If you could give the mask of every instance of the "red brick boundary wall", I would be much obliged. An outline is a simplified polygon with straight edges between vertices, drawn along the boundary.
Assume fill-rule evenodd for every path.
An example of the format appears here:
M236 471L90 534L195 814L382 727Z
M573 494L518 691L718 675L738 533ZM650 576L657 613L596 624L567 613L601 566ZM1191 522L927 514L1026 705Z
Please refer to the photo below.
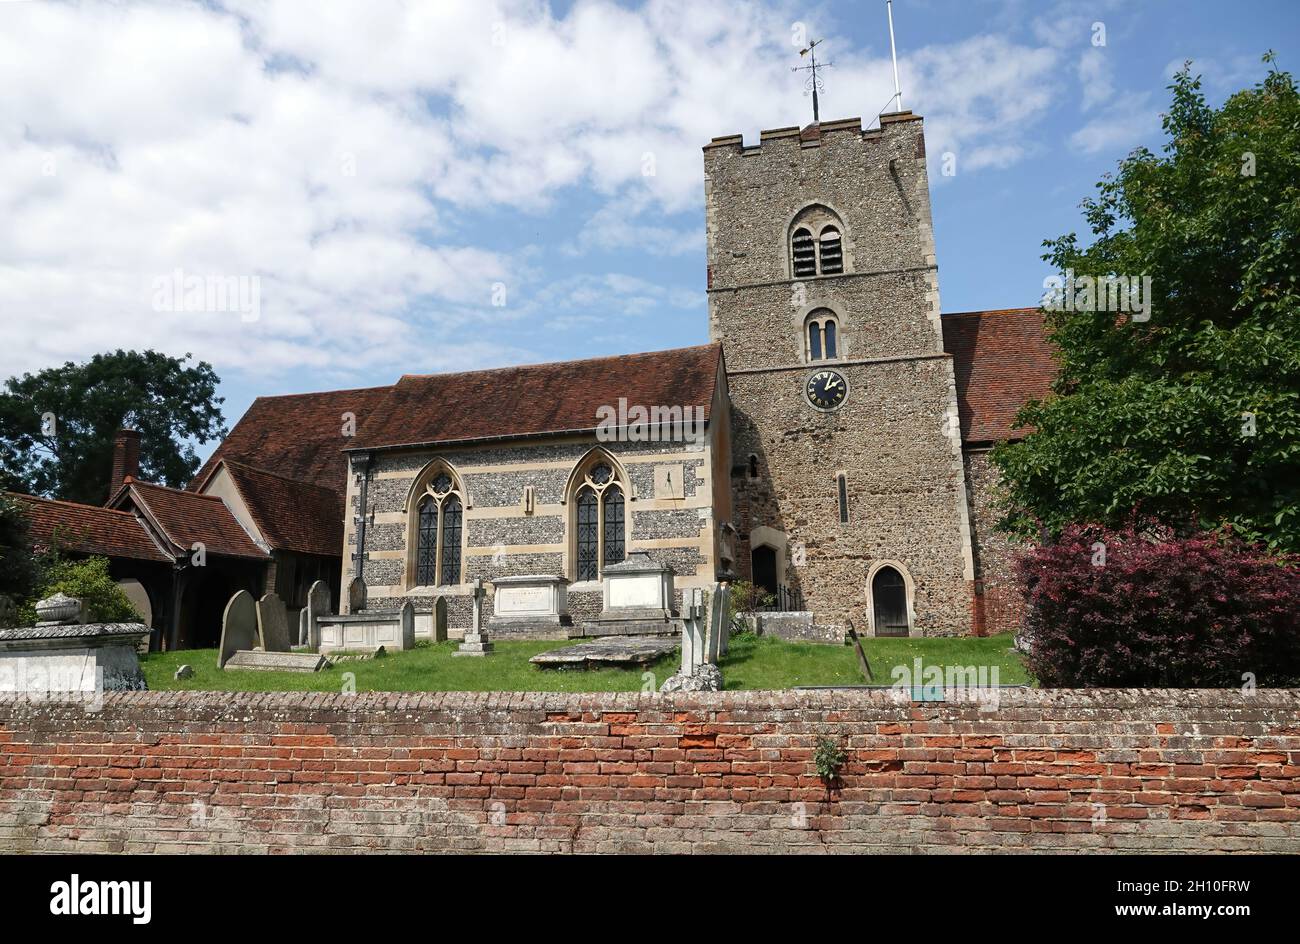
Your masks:
M0 698L0 851L205 852L371 851L939 852L1002 851L1300 852L1300 690L1263 692L1018 690L1005 693L994 712L969 704L897 703L886 693L855 691L763 692L665 696L628 694L239 694L168 692L110 694L100 711ZM840 781L830 790L817 778L811 756L818 736L836 738L847 754Z

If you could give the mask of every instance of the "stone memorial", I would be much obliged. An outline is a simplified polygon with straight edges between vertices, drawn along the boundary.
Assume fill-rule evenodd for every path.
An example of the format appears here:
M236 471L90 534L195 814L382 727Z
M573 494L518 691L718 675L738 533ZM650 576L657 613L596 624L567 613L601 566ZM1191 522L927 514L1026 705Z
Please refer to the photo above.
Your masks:
M289 652L291 648L288 630L286 610L283 603L276 593L272 592L265 595L257 604L257 612L258 634L263 652Z
M685 591L681 650L682 658L680 671L666 680L660 688L660 692L691 691L721 691L723 684L722 674L716 663L720 652L725 652L725 645L722 640L727 631L728 587L727 583L716 583L707 596L698 587Z
M347 589L348 613L353 614L365 609L367 601L367 592L364 580L360 577L355 577L350 582Z
M324 581L317 580L313 583L308 591L306 603L300 614L300 622L299 645L305 646L312 651L318 651L320 647L319 617L332 615L332 602L329 587Z
M431 631L431 639L435 642L447 641L448 636L448 627L447 604L446 597L439 596L435 599L432 612Z
M36 605L37 613L43 618L36 626L0 629L0 692L37 692L49 697L95 698L103 691L146 690L147 686L139 665L136 649L149 636L150 628L140 623L83 623L86 609L82 601L59 594Z
M580 636L675 634L677 630L674 605L674 571L670 565L655 562L646 551L633 551L623 562L605 567L603 574L604 602L602 613L593 619L585 621L571 635Z
M223 613L222 629L219 653L218 668L224 668L226 663L235 652L243 650L250 650L259 644L256 604L250 593L241 590L232 596Z
M503 576L492 581L494 590L493 613L489 625L492 634L535 639L563 639L569 635L568 629L572 622L567 609L567 578L555 575Z
M492 654L493 645L484 631L482 615L482 605L485 594L482 578L476 578L473 587L472 629L466 633L460 647L453 655L460 656L482 657Z
M399 618L402 649L407 650L414 648L415 642L415 610L412 602L407 599L399 612Z

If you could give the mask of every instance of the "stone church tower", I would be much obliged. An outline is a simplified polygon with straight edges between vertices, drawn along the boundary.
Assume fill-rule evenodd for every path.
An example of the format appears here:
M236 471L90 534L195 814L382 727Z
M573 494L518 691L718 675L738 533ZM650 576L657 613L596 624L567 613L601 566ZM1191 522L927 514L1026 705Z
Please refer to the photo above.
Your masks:
M922 120L909 112L882 115L879 129L863 132L859 118L762 132L759 145L745 147L740 135L716 138L704 148L711 341L722 341L732 404L732 480L736 570L740 577L778 591L788 608L813 611L818 634L834 638L851 615L859 631L883 635L962 635L972 630L974 571L953 362L944 349Z

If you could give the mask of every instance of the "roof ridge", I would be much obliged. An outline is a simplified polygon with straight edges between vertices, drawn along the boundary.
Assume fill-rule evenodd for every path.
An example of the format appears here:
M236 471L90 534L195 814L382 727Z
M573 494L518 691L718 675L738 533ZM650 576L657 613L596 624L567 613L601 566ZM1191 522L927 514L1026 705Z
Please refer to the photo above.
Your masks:
M565 365L587 364L597 361L611 361L703 350L709 348L721 349L721 342L709 342L698 345L690 345L667 349L600 356L585 358L557 360L477 369L473 370L440 372L420 374L403 374L397 383L407 380L418 380L432 378L452 377L470 374L492 373L500 371L529 369Z
M958 312L942 313L940 317L947 318L953 318L1002 314L1037 313L1041 311L1041 308L1035 307L1021 307L1019 308L1010 308L975 310Z
M223 456L219 458L217 465L226 464L259 474L275 478L295 485L313 488L323 492L337 494L337 490L305 480L291 477L236 459L232 459Z
M133 479L129 484L151 488L189 496L198 497L207 500L219 502L223 500L218 496L206 494L145 481L137 479Z
M271 395L262 395L255 397L253 402L265 400L273 400L306 397L315 397L336 394L356 393L391 389L394 384L382 384L368 387L334 389Z
M104 506L50 498L22 493L6 491L5 495L20 499L37 501L105 512L113 514L125 515L134 519L133 515L129 512Z

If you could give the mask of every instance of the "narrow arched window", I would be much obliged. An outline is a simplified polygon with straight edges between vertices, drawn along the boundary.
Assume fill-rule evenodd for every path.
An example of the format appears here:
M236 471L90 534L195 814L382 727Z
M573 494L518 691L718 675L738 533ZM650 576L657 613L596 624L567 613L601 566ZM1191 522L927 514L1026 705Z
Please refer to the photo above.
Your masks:
M441 469L431 476L424 488L424 493L417 503L414 540L414 565L410 572L410 578L415 586L452 585L461 583L463 556L462 546L464 501L456 480L447 469Z
M622 491L617 485L612 485L604 491L602 498L603 510L603 563L607 565L619 563L625 559L625 536L624 499Z
M461 583L461 553L462 509L459 497L452 494L443 503L441 511L442 573L441 584L450 585Z
M819 242L819 268L820 274L838 274L843 272L843 258L841 237L839 231L835 227L831 226L825 228L820 235Z
M840 341L837 318L830 309L818 308L809 314L806 321L807 343L806 348L807 360L811 362L839 357Z
M597 461L577 481L577 490L574 496L574 575L577 581L599 580L603 566L622 562L626 555L626 523L625 490L609 462Z
M792 269L795 278L810 277L817 275L817 269L814 240L811 232L807 229L802 227L795 230L792 237Z
M416 584L423 586L435 583L437 553L437 537L438 505L432 496L428 496L419 504L416 574Z

